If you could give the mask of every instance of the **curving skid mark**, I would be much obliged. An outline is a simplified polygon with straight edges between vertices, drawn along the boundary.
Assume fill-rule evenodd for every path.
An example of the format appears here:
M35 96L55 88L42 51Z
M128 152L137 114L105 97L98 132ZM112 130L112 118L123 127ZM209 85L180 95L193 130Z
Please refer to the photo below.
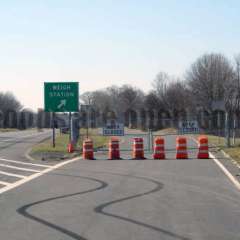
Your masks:
M95 208L94 211L103 215L115 218L135 224L164 234L179 240L190 240L190 239L176 234L161 228L148 224L128 218L120 216L105 212L104 209L105 208L116 203L122 202L128 200L136 198L156 192L163 188L163 184L155 180L149 178L143 177L133 176L124 174L109 172L105 172L93 171L85 170L93 173L98 173L109 174L118 176L133 177L131 178L141 179L152 182L158 186L151 190L144 193L138 194L109 202L100 205ZM28 209L34 206L44 203L60 199L62 199L87 193L93 192L107 187L108 185L107 183L98 179L91 178L87 177L77 176L62 174L53 174L55 175L59 175L73 177L77 177L90 180L101 183L99 187L81 192L66 195L55 197L50 198L42 200L29 204L28 204L18 209L17 208L17 212L25 217L42 224L46 226L54 229L77 240L87 240L87 239L73 232L52 223L48 222L45 220L37 217L27 212Z
M28 209L32 207L43 203L50 202L55 200L62 199L70 197L84 194L100 190L107 187L108 185L107 183L98 179L88 177L76 176L67 175L61 174L57 175L61 175L73 177L77 177L89 180L100 183L101 184L99 187L84 191L71 194L69 194L61 196L49 198L25 205L18 209L17 210L18 213L23 216L27 218L42 224L46 226L56 230L74 239L79 240L87 240L87 239L73 232L62 227L52 223L40 218L33 215L28 212Z
M144 227L155 231L160 232L173 238L181 240L190 240L190 239L171 232L161 228L148 224L132 219L114 214L104 211L104 209L111 205L125 201L148 195L160 191L163 187L164 186L161 182L148 178L144 177L134 176L116 173L108 172L96 172L99 173L108 174L120 176L130 177L143 180L154 183L156 187L149 191L142 193L123 198L108 202L100 205L93 210L97 213L103 214L103 215L111 217L125 221Z

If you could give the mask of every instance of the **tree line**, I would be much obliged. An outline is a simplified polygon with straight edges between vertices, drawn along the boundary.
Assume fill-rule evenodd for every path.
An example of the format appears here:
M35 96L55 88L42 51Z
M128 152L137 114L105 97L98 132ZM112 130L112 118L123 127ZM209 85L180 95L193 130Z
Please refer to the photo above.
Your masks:
M0 92L0 128L12 128L25 129L30 127L34 127L34 118L35 114L31 110L23 108L23 106L17 98L10 92Z
M152 90L145 94L141 89L145 86L136 87L131 85L115 86L111 86L103 89L85 93L81 95L81 100L82 104L91 108L91 115L95 115L101 113L113 112L113 115L121 116L124 115L124 121L131 125L131 122L136 122L137 114L140 116L140 121L144 118L151 122L157 118L156 123L160 119L173 119L176 123L179 118L203 118L203 124L207 129L218 125L223 128L224 124L225 113L229 114L230 118L237 121L239 127L238 117L240 110L240 55L237 55L233 60L229 60L225 55L218 53L207 53L196 59L186 71L185 75L181 78L172 76L165 72L158 73L152 84ZM161 127L159 122L156 127ZM83 114L87 111L85 107Z
M198 120L202 128L212 128L216 127L225 128L225 118L227 113L230 120L230 125L236 125L239 129L240 125L240 54L231 60L222 54L218 53L209 53L198 57L189 67L183 77L179 77L173 76L165 72L159 72L152 82L152 89L147 93L142 90L144 86L139 87L128 85L116 86L112 86L99 90L83 93L80 98L80 107L79 118L83 127L90 123L90 127L96 127L102 124L105 124L108 119L115 118L119 121L130 127L155 128L160 128L177 125L179 119L185 118ZM0 92L0 127L18 128L23 129L37 125L47 127L51 127L51 118L49 113L38 112L39 117L35 115L32 111L24 109L22 105L15 97L12 93L6 93Z

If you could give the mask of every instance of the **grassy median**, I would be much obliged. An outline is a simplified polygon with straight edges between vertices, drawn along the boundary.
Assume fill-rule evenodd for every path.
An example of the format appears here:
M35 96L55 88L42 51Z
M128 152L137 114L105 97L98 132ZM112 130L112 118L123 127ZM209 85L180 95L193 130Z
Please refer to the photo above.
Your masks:
M63 134L57 133L56 136L56 144L55 148L53 148L52 143L52 139L48 139L36 145L31 149L30 156L36 159L43 160L51 160L51 159L55 160L59 160L69 158L80 155L80 154L82 150L82 144L87 135L87 130L85 129L81 129L80 133L80 137L75 149L76 151L73 153L68 153L67 148L67 146L69 142L69 134ZM90 138L94 141L94 149L103 147L107 145L109 138L101 135L98 129L89 129L88 133Z
M226 147L226 139L223 137L216 136L212 135L207 135L208 137L210 146L214 146L224 151L225 152L235 160L239 165L240 163L240 138L236 138L235 141L235 143L233 143L233 139L231 137L231 147Z
M8 132L21 131L19 129L15 128L0 128L0 132L3 133Z
M15 132L26 131L30 130L34 130L37 128L28 128L24 129L14 128L0 128L0 133Z

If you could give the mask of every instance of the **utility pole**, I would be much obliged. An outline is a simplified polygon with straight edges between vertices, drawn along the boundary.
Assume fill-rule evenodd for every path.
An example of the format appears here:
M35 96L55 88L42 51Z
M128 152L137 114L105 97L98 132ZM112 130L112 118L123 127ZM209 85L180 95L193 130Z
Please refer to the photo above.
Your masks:
M71 121L72 123L72 114L73 113L69 112L69 143L71 143L72 139L72 132L73 130L72 125Z
M236 102L234 112L234 118L233 135L233 145L235 145L236 131L237 126L236 111L240 110L239 109L240 93L240 56L239 56L235 58L237 70L237 91Z
M89 105L87 105L87 128L86 130L87 140L89 136Z
M226 147L230 147L230 129L229 118L229 114L227 111L225 114L225 131L226 143Z
M89 120L90 116L89 118L89 113L91 101L90 96L87 96L88 101L87 110L87 129L86 133L87 135L87 139L89 136Z

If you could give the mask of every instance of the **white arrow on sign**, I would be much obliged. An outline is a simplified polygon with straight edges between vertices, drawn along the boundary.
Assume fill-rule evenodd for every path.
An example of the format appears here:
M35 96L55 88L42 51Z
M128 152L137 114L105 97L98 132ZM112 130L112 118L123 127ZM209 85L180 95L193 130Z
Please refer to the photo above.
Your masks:
M64 100L61 100L59 105L57 107L58 109L62 109L60 108L65 107L67 102L66 99L62 99Z

